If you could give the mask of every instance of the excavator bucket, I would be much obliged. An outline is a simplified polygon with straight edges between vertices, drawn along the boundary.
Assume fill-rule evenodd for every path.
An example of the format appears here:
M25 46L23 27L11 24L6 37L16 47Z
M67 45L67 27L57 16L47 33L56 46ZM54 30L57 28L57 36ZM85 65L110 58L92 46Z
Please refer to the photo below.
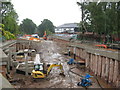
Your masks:
M63 71L62 73L58 74L60 75L64 77L65 77L65 75Z

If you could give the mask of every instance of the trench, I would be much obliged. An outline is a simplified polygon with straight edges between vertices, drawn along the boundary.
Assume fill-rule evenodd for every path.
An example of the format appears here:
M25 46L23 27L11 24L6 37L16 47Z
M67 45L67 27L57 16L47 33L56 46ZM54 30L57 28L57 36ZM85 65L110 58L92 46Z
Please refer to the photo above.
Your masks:
M44 41L40 43L38 43L35 45L33 45L34 47L37 51L37 53L40 53L42 63L62 63L64 71L65 77L58 75L60 74L60 70L57 68L56 67L52 69L50 73L47 78L43 79L40 79L36 81L33 80L32 76L30 76L30 75L26 77L27 76L15 73L15 69L13 69L12 76L13 76L13 80L16 80L14 84L12 83L16 89L17 88L19 87L22 88L84 88L80 86L77 86L77 83L80 82L80 77L81 79L80 75L85 75L85 73L89 73L85 68L85 67L81 69L80 67L77 67L77 65L68 65L67 63L71 57L72 58L74 57L72 56L64 55L63 51L64 53L65 51L65 47L61 47L63 46L58 45L58 43L51 41ZM104 87L98 84L103 83L101 82L99 83L96 78L92 78L92 83L93 85L88 88L101 88ZM22 83L20 82L19 82L21 79ZM90 73L90 74L94 75L91 73ZM108 87L107 84L106 87ZM18 80L18 83L17 81Z

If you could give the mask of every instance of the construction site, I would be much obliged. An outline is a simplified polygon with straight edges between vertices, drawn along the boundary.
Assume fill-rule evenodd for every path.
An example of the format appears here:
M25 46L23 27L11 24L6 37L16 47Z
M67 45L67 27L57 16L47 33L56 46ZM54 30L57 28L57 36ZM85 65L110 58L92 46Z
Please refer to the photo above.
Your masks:
M16 89L21 88L83 88L87 89L92 88L101 88L99 89L108 88L119 88L120 86L120 67L119 54L117 50L107 50L103 48L99 48L92 45L88 45L84 43L72 41L58 37L56 37L50 36L47 40L35 41L20 39L11 41L7 41L7 42L2 44L1 47L2 59L1 63L2 63L1 67L2 75L7 79L6 83L3 78L2 80L2 84L3 88L12 88ZM7 83L7 81L11 85L6 87Z
M84 90L93 89L98 89L102 90L107 89L116 90L120 90L120 36L120 0L57 0L0 0L0 15L1 13L0 22L0 83L0 90L5 90L9 89L13 90L48 89L86 89Z

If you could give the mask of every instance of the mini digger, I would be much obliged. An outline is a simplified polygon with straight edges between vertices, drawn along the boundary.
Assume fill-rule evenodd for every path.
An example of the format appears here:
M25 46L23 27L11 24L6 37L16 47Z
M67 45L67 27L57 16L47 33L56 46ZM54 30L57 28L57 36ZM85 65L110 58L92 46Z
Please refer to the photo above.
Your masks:
M35 79L44 78L48 76L53 67L59 67L59 68L61 71L60 75L66 76L64 75L63 66L60 64L47 64L47 65L44 63L38 63L40 64L36 64L35 63L34 68L32 71L32 77Z

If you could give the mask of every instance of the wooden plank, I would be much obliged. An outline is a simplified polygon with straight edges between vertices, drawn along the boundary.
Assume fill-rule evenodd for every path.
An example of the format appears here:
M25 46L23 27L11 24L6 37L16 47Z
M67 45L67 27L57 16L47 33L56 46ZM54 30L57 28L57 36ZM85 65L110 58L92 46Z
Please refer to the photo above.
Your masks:
M77 50L78 52L77 47L75 53L77 57Z
M105 76L105 60L103 56L102 59L102 71L101 78L104 78Z
M92 62L91 64L92 54L90 52L90 64L89 62L90 69L91 71L91 66Z
M113 76L113 82L116 86L117 83L118 77L119 72L118 74L119 70L118 72L118 62L119 61L115 60L114 68L113 73L114 71Z
M105 73L105 80L108 81L109 69L109 60L106 56L106 62L105 63L106 65L105 70L106 68Z
M82 48L82 59L84 55L83 50Z
M83 57L81 58L85 59L85 53L83 48Z
M98 55L95 55L95 75L97 75L98 65Z
M87 58L87 54L84 49L84 60Z
M118 77L116 78L118 78L116 82L116 87L120 87L120 61L118 61Z
M90 59L90 69L92 72L92 54L90 54L91 58Z
M93 73L93 62L94 56L95 55L91 54L91 69Z
M81 59L81 49L79 49L79 56Z
M84 59L84 50L82 48L82 59Z
M80 58L80 49L78 47L78 55Z
M92 70L95 74L95 56L96 55L92 54Z
M83 50L81 48L81 59L83 56Z
M94 53L94 64L93 62L94 69L94 73L96 73L96 68L97 70L96 66L97 64L96 59L96 55Z
M79 47L78 49L78 58L79 56Z
M73 47L70 47L70 50L73 54Z
M80 59L82 55L81 53L82 53L80 48Z
M91 55L92 54L88 53L89 55L89 62L88 67L90 71L90 67Z
M78 48L76 48L76 56L78 56Z
M110 60L110 64L109 71L109 77L108 81L110 84L113 80L113 74L114 66L114 62L111 58Z
M81 49L79 49L79 57L81 57Z
M85 65L88 69L89 63L89 53L88 54L87 52L85 61Z
M97 64L97 75L100 76L100 71L101 63L100 59L101 61L100 56L99 54L98 56L97 60L98 58L97 62L98 66Z
M102 58L99 54L99 72L98 70L100 77L102 74Z
M87 51L83 50L83 59L86 59L86 52Z
M120 88L120 75L119 75L117 80L116 83L116 87L119 88Z

